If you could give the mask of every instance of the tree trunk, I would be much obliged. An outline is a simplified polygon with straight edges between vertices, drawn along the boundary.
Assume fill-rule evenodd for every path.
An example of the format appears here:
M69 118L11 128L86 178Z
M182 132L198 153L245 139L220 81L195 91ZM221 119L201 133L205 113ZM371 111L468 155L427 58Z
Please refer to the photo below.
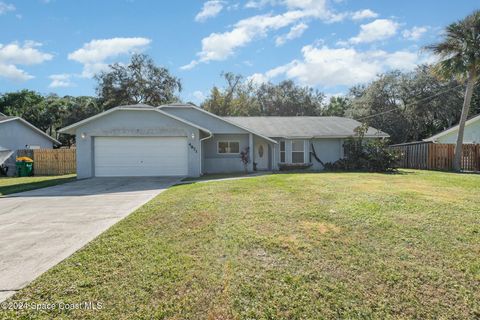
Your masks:
M457 140L455 148L455 153L453 166L455 171L461 171L462 145L463 147L464 130L470 107L471 100L476 78L475 70L474 69L469 72L466 90L465 92L464 101L462 109L462 112L459 124Z

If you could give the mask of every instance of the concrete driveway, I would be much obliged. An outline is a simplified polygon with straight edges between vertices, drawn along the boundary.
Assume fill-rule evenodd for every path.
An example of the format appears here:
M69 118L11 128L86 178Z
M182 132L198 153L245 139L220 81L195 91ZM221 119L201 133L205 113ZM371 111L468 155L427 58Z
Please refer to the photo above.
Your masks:
M114 224L173 184L179 181L179 178L96 178L72 182L61 185L11 195L0 199L0 301L4 300L29 283L37 277L79 249Z

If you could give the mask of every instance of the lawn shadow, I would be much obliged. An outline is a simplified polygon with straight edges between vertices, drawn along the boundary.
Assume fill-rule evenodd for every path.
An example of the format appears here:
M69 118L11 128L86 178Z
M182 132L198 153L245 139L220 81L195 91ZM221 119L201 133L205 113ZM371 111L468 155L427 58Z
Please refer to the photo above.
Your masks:
M21 192L29 191L42 188L53 186L73 181L77 178L74 176L65 177L53 179L37 181L33 182L28 182L12 185L0 186L0 197L3 196ZM14 177L10 179L15 179Z

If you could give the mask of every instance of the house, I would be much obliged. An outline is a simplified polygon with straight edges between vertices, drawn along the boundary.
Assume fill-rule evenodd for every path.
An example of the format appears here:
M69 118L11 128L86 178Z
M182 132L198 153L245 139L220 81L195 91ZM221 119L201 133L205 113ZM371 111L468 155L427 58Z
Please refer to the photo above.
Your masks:
M6 116L0 113L0 161L4 161L0 165L3 165L8 168L7 175L14 175L16 171L15 165L16 151L23 149L34 149L47 148L51 149L55 145L60 145L61 143L47 134L20 117L12 116Z
M315 149L316 155L324 162L336 161L343 156L343 139L354 135L354 129L361 124L351 119L336 117L220 117L193 105L171 104L158 107L143 105L119 106L64 128L59 132L76 135L77 159L77 178L100 176L198 176L206 173L239 172L245 170L240 158L240 153L248 148L250 162L247 166L248 171L259 170L278 170L281 164L306 164L312 170L320 170L324 167L317 160L311 160L311 152ZM370 127L365 137L372 138L388 137L389 135Z
M480 144L480 114L466 121L464 132L464 137L463 144ZM424 141L437 143L448 144L455 144L458 136L458 130L459 126L456 125L439 133L428 138L424 139Z

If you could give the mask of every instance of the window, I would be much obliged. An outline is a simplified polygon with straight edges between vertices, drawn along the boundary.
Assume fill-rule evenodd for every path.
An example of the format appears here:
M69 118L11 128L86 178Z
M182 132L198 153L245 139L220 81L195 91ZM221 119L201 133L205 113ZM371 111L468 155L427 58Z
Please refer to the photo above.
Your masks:
M293 140L292 143L292 163L304 163L304 141L302 140Z
M286 155L285 150L285 141L280 141L280 163L285 163L286 159L285 158Z
M220 154L238 154L240 153L240 149L239 142L237 141L219 141L217 145L217 152Z

